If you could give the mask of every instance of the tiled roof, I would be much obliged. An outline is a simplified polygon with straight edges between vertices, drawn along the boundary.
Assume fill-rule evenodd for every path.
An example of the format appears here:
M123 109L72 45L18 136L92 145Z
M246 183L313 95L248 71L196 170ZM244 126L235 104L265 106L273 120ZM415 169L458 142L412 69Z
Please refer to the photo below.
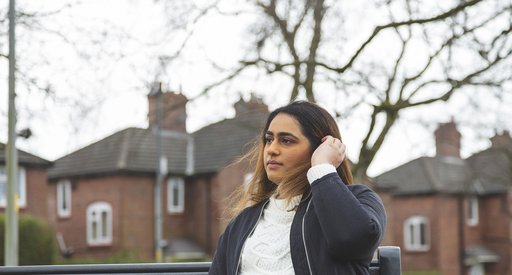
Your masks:
M496 150L488 150L488 152L483 152L476 154L465 160L453 157L444 157L440 156L432 157L422 157L411 161L407 163L375 177L374 182L378 188L388 189L393 193L397 195L409 195L439 193L455 194L462 193L488 194L495 193L504 192L508 186L512 186L512 173L510 169L512 161L512 157Z
M111 172L122 171L147 172L151 173L155 172L158 158L156 146L156 136L155 132L149 129L131 128L127 128L59 159L55 161L55 165L50 169L49 174L50 179L66 177L67 176L78 176ZM184 174L186 169L187 162L186 155L188 135L174 132L164 131L162 134L162 149L167 157L168 161L168 169L169 173L180 174Z
M168 173L178 174L203 173L216 172L227 165L242 154L255 139L258 135L268 114L261 112L249 112L207 126L192 134L164 131L162 135L162 143L163 149L168 159ZM148 129L128 128L63 157L55 161L55 165L50 169L49 174L50 179L74 176L80 176L123 171L144 172L155 173L157 161L156 138L154 131Z
M467 159L470 165L475 172L478 180L484 186L487 193L493 193L502 192L506 189L512 187L512 147L508 148L495 148L493 147L473 155Z
M20 165L29 166L37 166L48 167L52 165L53 164L49 161L31 154L24 151L18 149L17 151L18 157L18 162ZM5 165L6 161L6 154L7 148L6 144L0 143L0 163L1 165Z
M194 140L194 160L195 166L194 173L200 173L215 172L226 166L249 149L257 139L264 125L268 113L256 111L240 114L231 119L227 119L203 128L193 134Z

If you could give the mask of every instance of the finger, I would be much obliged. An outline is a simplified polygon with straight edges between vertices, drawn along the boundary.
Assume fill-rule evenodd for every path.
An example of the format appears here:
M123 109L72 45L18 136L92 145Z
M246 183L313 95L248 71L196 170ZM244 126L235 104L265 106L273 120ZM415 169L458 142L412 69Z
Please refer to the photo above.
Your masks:
M328 135L324 137L323 137L321 141L324 142L329 140L333 138L332 136Z
M340 148L345 155L347 151L347 148L345 144L341 143Z
M342 143L341 145L342 145L341 149L343 153L343 155L347 156L345 155L347 155L347 150L348 150L347 146L344 146L346 145Z

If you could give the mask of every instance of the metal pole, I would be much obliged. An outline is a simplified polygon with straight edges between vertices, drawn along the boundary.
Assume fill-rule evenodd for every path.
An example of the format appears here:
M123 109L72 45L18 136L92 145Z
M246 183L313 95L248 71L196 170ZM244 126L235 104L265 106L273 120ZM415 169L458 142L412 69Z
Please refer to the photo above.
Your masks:
M4 249L6 266L18 266L18 220L16 203L15 199L16 193L16 189L18 165L16 146L16 134L15 130L16 122L15 95L15 0L9 0L9 68L8 87L9 91L8 116L8 136L6 161L7 177L7 184L6 193L7 205L6 212L5 245Z
M163 176L163 163L161 141L161 131L162 101L162 87L161 83L157 83L159 84L158 91L156 97L156 144L157 166L157 171L155 187L154 194L155 198L154 202L155 212L155 255L156 262L162 262L163 257L162 240L162 208L161 195Z

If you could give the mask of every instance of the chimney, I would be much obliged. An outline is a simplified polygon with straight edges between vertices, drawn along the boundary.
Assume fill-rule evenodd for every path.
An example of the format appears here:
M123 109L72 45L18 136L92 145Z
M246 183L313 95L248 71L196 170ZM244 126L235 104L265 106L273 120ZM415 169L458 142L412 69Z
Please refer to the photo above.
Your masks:
M162 103L162 109L161 126L163 130L170 130L182 132L186 132L186 104L188 100L182 93L166 92L160 93L158 90L153 90L147 95L148 101L148 116L149 128L152 128L156 126L156 122L157 100L160 94L160 99Z
M448 123L440 124L435 132L436 146L436 155L441 156L448 156L460 158L460 143L461 135L459 131L457 130L455 122L453 120Z
M262 99L257 97L253 94L251 94L251 98L246 103L241 96L239 101L234 104L234 107L236 112L236 116L237 116L244 113L250 113L248 112L258 111L264 113L268 113L268 106L264 103L263 103Z
M512 148L512 139L508 131L504 130L502 134L495 134L495 136L490 139L492 144L492 147L495 148L504 148L508 147Z

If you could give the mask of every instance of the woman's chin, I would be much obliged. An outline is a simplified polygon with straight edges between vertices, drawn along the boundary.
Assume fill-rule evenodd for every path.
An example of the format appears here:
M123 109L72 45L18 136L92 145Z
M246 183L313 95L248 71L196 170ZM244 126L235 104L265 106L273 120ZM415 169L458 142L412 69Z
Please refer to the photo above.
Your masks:
M281 177L274 176L268 175L268 179L275 184L278 185L281 180Z

